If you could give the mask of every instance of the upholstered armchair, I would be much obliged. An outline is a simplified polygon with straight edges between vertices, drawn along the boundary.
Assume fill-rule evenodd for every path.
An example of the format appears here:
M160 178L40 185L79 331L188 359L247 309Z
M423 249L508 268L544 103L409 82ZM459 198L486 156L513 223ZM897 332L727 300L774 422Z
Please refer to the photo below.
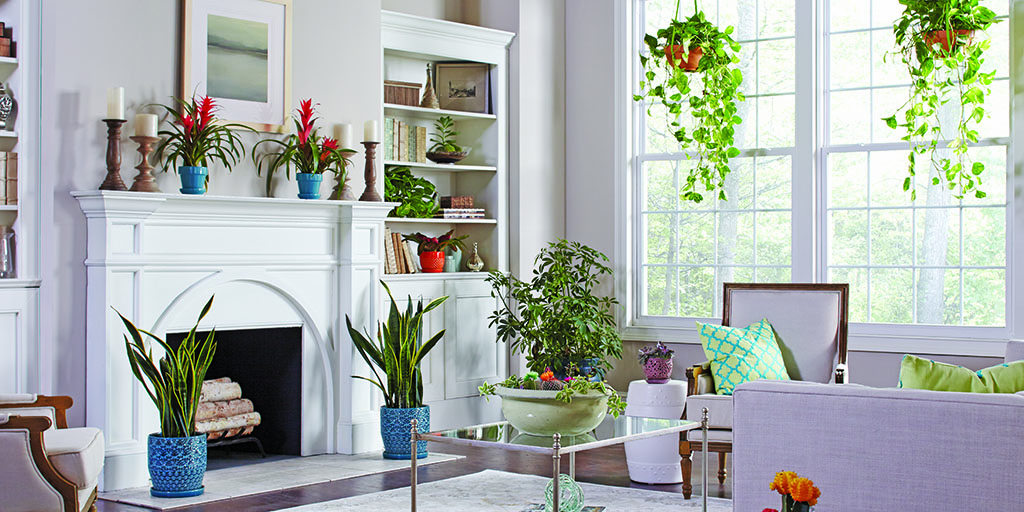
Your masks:
M767 318L773 326L778 344L782 352L787 372L791 379L823 383L847 381L847 344L848 284L811 284L793 283L775 284L747 283L725 283L724 288L722 326L744 327ZM709 438L708 451L719 454L718 483L725 484L727 455L732 452L732 429L733 407L731 395L717 395L713 376L710 370L710 361L686 369L687 395L684 418L699 422L702 409L709 409ZM679 445L682 458L683 492L686 499L692 495L691 475L692 469L691 451L701 450L701 434L699 430L689 432Z
M72 398L65 396L41 396L29 394L0 395L0 462L0 510L7 512L80 512L95 509L98 482L104 459L104 443L101 431L95 428L67 428L66 411L72 404Z

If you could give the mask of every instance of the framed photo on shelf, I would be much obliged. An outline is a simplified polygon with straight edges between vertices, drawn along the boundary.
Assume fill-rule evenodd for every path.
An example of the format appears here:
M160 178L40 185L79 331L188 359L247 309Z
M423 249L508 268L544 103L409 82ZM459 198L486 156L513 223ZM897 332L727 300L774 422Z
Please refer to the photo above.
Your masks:
M490 67L487 63L467 62L438 62L435 66L436 71L435 86L440 108L444 109L482 113L487 113L490 107L489 100L489 83Z
M244 124L263 132L283 132L290 110L292 0L182 0L182 20L181 47L182 54L181 95L183 99L191 98L193 94L213 97L221 108L219 118Z

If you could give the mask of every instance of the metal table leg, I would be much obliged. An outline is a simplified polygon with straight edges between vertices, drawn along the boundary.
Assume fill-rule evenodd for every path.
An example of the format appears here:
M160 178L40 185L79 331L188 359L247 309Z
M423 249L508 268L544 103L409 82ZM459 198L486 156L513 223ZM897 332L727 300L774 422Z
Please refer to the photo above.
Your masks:
M411 474L411 512L416 512L417 508L416 490L417 488L417 455L418 449L417 445L418 437L417 419L413 418L410 422L410 426L411 442L410 446Z
M707 512L708 482L708 436L709 412L706 407L702 409L702 420L701 422L702 434L702 508L703 512Z
M575 481L575 452L570 452L569 457L569 476Z
M560 448L561 450L560 437L561 437L559 433L555 433L553 436L553 485L552 512L559 512L560 491L559 487L560 467Z

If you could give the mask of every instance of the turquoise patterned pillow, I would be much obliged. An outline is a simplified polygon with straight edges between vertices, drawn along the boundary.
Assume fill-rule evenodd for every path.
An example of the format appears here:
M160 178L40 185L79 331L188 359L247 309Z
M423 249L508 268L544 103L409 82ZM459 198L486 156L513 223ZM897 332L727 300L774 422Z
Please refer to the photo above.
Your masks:
M716 393L720 395L731 395L736 387L745 382L756 380L790 380L784 362L781 351L776 341L772 326L766 318L745 328L730 327L708 324L697 323L704 352L709 360L716 387Z

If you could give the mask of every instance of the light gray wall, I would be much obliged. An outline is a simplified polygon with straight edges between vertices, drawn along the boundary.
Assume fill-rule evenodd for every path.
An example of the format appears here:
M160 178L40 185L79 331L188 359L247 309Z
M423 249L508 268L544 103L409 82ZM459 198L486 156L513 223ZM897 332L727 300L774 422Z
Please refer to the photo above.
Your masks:
M43 243L41 321L43 343L54 343L58 376L51 389L56 393L72 395L77 405L71 410L71 423L82 424L84 417L85 355L85 219L70 191L97 188L104 176L105 127L100 120L105 114L106 90L114 85L126 87L126 114L131 120L137 107L156 101L166 103L178 90L178 1L155 1L91 0L87 2L71 1L44 2L42 17L43 43L42 137ZM364 120L381 117L380 0L302 0L294 2L292 107L302 98L313 97L319 104L324 126L348 121L360 129ZM210 194L262 196L265 182L257 178L252 163L246 160L231 173L221 168L211 168ZM122 175L128 182L137 163L134 145L125 139L122 154ZM283 197L296 197L295 181L278 180L274 194ZM159 185L166 192L178 190L176 175L169 173L158 175ZM355 158L355 173L362 173L362 158Z
M431 18L457 22L461 22L463 13L463 0L381 0L381 9L400 12Z

